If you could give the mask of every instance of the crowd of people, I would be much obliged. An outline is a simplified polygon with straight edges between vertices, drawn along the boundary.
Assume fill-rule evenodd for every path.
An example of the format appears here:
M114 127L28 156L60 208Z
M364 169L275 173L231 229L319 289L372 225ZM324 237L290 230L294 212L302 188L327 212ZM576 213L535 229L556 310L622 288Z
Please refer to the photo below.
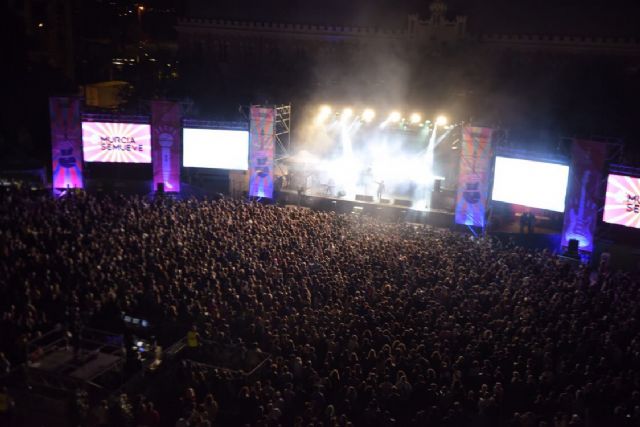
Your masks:
M255 375L247 376L185 360L169 385L151 396L119 397L90 409L95 425L138 425L205 426L209 425L296 426L507 426L538 427L640 425L640 315L638 275L601 269L594 274L585 266L574 268L547 251L529 251L489 238L476 239L465 234L405 223L382 223L371 218L223 199L218 201L153 199L131 196L94 196L83 193L58 199L11 190L0 195L0 363L8 370L27 361L26 342L60 324L72 330L83 324L108 330L121 321L122 313L135 313L157 327L158 334L183 335L194 327L199 339L224 345L238 345L269 360ZM187 325L178 331L170 325Z

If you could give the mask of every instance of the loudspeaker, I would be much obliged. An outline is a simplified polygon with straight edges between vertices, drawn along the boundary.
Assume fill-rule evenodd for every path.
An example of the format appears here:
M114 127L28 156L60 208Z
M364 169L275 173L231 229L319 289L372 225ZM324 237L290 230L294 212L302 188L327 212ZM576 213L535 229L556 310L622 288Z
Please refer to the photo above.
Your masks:
M357 200L355 201L372 202L374 201L373 196L367 195L356 195L355 199Z
M435 193L439 193L441 192L441 188L442 180L440 179L436 179L434 182L434 187L433 192Z
M431 199L430 208L435 209L440 209L441 204L440 203L442 194L434 189L434 190L431 194L430 201Z
M390 204L391 201L389 199L385 199L384 198L380 199L379 203L384 204Z
M159 193L164 193L164 183L157 183L157 186L156 191Z
M578 240L574 239L570 239L568 242L567 252L570 254L578 254L579 247L579 243Z
M398 199L394 199L394 205L399 206L411 207L412 205L412 201L410 200Z

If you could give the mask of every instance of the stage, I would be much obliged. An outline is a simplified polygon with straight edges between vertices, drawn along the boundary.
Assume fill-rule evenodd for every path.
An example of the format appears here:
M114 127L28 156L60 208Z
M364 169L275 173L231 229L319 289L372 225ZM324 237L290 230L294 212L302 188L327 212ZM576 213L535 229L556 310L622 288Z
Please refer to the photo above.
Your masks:
M368 196L355 198L335 197L318 194L301 194L293 190L286 189L278 192L276 199L278 204L285 205L307 207L315 210L343 214L351 213L368 215L387 222L407 222L425 224L442 228L451 228L454 224L454 212L448 210L428 208L421 206L414 206L411 200L403 199L387 199L383 197L382 202L375 200L373 196Z

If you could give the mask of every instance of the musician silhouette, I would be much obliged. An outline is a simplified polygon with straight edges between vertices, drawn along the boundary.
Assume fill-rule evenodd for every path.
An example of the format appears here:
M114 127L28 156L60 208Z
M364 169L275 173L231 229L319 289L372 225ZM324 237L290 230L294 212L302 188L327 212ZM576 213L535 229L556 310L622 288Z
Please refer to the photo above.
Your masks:
M384 180L379 181L381 182L376 182L378 185L377 192L377 196L378 200L382 200L382 196L385 191L385 185Z

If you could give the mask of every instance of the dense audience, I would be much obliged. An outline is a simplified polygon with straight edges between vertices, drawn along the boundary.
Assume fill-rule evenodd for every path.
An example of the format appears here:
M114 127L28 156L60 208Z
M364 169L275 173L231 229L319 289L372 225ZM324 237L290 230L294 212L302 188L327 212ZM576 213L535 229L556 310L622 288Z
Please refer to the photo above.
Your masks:
M120 396L90 409L94 425L201 426L219 425L294 426L453 426L464 425L555 426L640 425L640 339L637 277L603 268L593 274L585 267L574 268L548 252L531 252L496 241L410 224L384 224L368 218L234 201L152 200L137 197L74 195L57 200L13 191L4 193L0 205L0 368L7 371L27 360L26 342L60 324L72 331L87 324L109 330L119 323L123 313L136 313L156 326L160 340L172 341L194 327L200 340L243 347L246 358L269 361L253 376L185 360L169 386L152 396Z

